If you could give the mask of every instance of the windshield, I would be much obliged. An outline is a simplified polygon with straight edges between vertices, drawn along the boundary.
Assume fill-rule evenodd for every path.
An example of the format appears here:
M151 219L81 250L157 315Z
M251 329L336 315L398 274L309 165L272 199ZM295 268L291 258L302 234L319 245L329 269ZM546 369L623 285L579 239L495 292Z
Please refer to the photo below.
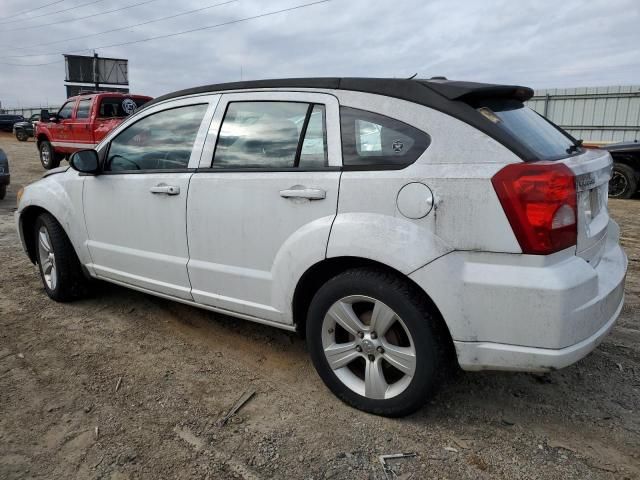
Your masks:
M578 150L577 146L571 137L570 137L549 121L519 101L508 99L489 99L482 102L478 109L486 118L505 130L536 154L537 158L541 160L552 160L566 157Z

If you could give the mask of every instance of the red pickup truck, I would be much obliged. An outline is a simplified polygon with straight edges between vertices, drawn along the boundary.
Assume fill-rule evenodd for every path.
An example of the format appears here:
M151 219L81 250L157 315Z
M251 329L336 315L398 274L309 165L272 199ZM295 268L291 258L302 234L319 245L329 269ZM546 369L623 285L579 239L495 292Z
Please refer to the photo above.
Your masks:
M105 135L152 98L147 96L105 92L105 93L84 94L69 98L55 114L51 114L46 110L41 111L41 121L36 125L35 135L42 165L46 170L58 167L62 159L68 158L71 153L80 150L95 147Z

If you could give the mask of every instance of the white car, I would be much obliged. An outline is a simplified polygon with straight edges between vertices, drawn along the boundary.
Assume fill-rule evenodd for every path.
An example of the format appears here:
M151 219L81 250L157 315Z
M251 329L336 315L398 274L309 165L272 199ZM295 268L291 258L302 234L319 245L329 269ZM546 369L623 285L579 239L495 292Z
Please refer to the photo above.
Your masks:
M457 364L464 370L550 371L572 364L593 350L613 326L622 308L627 259L619 244L619 229L607 212L607 188L612 160L606 151L583 149L572 137L522 104L533 94L529 88L442 80L320 78L242 82L189 89L156 99L122 123L94 149L75 153L70 168L52 171L20 193L16 220L25 251L39 267L47 295L62 302L79 296L92 277L184 303L305 334L314 366L329 388L350 405L379 415L400 416L419 409L448 366Z

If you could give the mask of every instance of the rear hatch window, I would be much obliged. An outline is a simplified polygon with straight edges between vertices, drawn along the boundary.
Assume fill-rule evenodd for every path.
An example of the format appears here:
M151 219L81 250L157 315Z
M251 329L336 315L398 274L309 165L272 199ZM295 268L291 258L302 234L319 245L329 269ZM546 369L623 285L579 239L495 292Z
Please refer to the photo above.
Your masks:
M483 99L476 106L477 110L493 123L505 130L535 154L538 160L557 160L579 152L580 150L576 144L575 140L552 123L525 105L521 101L512 99Z

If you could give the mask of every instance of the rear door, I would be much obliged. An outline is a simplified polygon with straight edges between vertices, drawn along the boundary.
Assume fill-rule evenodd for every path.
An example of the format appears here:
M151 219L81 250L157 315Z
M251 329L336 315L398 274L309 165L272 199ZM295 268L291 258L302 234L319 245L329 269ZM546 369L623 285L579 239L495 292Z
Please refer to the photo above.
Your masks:
M201 150L218 96L201 96L158 104L115 130L108 144L99 148L107 148L103 174L85 177L83 198L85 220L93 270L99 277L191 301L191 287L187 271L188 249L186 230L186 207L190 179L199 162Z
M72 141L75 145L75 149L92 148L96 146L93 138L92 123L92 108L93 102L91 97L86 98L80 98L77 105L75 117L71 125L72 135Z
M215 114L203 153L199 171L192 177L187 211L190 258L188 267L194 301L222 309L277 322L291 322L286 313L290 304L292 292L282 292L283 279L295 273L284 266L294 262L319 261L325 257L327 242L332 222L336 215L341 159L338 107L337 99L330 95L300 92L256 92L223 95ZM291 258L300 238L308 238L295 258Z

